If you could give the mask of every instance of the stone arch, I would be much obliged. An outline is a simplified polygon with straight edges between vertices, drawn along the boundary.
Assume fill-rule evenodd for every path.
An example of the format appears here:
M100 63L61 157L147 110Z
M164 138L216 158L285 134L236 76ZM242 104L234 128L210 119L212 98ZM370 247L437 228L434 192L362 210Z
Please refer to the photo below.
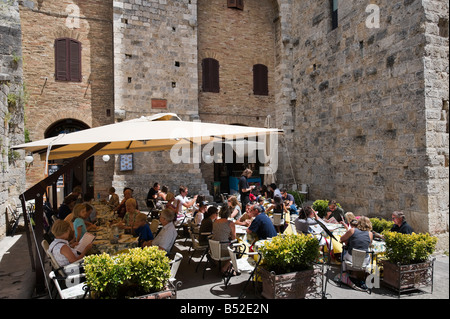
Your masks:
M84 123L88 127L92 127L92 118L88 118L81 112L74 110L49 110L46 115L39 120L31 131L31 133L36 132L40 132L40 134L44 135L46 130L53 125L58 122L67 119L72 119ZM32 136L33 139L39 139L43 138L43 136ZM45 130L41 129L45 127Z

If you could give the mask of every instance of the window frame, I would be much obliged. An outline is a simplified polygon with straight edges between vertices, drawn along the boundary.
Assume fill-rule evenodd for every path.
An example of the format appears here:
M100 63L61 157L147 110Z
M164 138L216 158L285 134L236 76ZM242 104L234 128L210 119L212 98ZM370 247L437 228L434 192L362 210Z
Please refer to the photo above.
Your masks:
M54 54L55 66L55 80L63 82L82 82L82 43L75 39L64 37L66 38L59 38L55 39L54 46L55 56Z

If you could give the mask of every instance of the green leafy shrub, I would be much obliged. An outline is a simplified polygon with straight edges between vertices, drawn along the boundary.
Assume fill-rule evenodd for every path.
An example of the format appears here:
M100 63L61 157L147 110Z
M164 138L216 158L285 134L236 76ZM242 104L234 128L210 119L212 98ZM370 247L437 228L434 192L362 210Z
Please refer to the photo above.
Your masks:
M119 298L130 297L147 294L162 290L165 286L170 276L170 261L165 252L155 247L146 247L142 249L138 248L130 249L128 253L111 256L105 253L98 255L93 255L85 257L86 284L94 291L99 298Z
M419 263L425 262L435 250L437 242L437 238L428 234L418 234L414 233L410 234L402 234L402 233L386 231L384 235L386 246L386 251L385 255L387 260L392 263L399 263L403 265Z
M273 271L277 274L281 274L310 269L313 263L319 256L319 240L313 236L300 234L295 235L280 235L273 237L271 241L266 241L259 251L262 253L263 259L263 267L269 271Z
M325 199L326 200L318 200L314 201L313 206L312 204L312 209L318 212L319 217L322 218L326 215L327 207L328 209L328 204L329 200ZM338 203L335 204L339 207L341 207L342 206Z
M384 231L388 231L393 227L394 223L391 221L386 220L382 218L370 218L370 222L371 220L373 230L378 233L382 233Z

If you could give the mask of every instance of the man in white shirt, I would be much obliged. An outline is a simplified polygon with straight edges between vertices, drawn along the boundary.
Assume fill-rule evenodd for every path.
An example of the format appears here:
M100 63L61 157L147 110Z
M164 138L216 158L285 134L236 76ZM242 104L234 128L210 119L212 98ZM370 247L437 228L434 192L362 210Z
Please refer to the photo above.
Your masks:
M174 244L178 234L173 222L174 217L174 213L168 209L164 209L160 215L160 222L163 226L161 230L156 237L152 242L152 246L158 246L160 250L165 250L168 254Z
M188 188L184 186L180 186L179 190L180 192L180 194L174 198L174 199L182 204L178 206L179 208L178 214L182 212L182 208L183 206L187 208L192 207L195 203L197 199L197 195L195 195L193 199L189 201L187 197L188 192Z

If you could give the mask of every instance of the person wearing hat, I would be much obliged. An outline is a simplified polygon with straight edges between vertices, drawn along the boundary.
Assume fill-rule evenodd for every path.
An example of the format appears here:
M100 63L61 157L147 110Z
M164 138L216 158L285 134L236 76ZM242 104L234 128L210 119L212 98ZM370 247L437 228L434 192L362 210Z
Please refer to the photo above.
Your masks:
M204 215L207 210L207 203L204 201L203 201L199 203L199 207L197 211L196 212L195 211L193 216L194 218L194 224L200 226L204 218Z

